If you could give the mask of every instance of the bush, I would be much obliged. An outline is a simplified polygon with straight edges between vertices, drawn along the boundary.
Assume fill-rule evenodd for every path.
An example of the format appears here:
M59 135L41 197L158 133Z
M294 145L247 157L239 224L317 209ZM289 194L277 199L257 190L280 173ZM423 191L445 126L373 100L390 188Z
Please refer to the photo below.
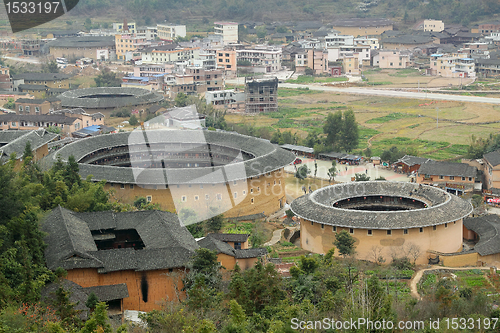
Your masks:
M410 258L404 257L400 258L397 258L393 259L392 263L390 264L394 267L400 270L411 270L413 266L412 265L409 259Z

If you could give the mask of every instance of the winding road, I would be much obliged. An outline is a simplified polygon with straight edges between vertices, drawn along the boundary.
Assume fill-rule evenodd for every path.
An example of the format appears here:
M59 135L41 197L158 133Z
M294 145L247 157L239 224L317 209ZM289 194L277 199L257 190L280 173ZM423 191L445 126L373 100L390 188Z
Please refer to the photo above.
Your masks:
M279 83L279 87L284 88L296 89L301 88L308 88L312 90L349 94L376 96L414 99L437 100L457 101L464 102L484 103L495 104L500 104L500 98L456 95L430 92L414 92L401 90L352 87L339 88L335 87L312 84L303 84Z

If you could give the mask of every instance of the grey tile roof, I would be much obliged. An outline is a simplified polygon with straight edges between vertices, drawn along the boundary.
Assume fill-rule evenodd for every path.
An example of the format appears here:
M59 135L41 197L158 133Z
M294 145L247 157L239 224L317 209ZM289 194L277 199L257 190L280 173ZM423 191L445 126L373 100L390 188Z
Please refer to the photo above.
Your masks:
M95 37L77 37L59 38L56 40L49 42L48 45L50 47L66 47L70 48L81 47L81 48L88 47L109 47L114 48L115 44L115 36L97 36Z
M16 104L19 103L39 104L41 104L45 102L47 102L47 100L43 99L34 99L24 98L20 98L15 101Z
M97 87L93 88L87 88L71 90L64 92L57 97L61 100L61 105L65 107L78 108L115 108L127 106L135 106L156 103L164 99L161 95L155 92L151 92L145 89L139 88L105 87ZM96 97L102 94L102 98Z
M219 233L212 233L214 234L209 234L210 237L217 239L223 242L240 242L242 243L247 241L249 236L249 234L239 234Z
M216 167L204 167L190 168L188 173L185 169L159 169L151 168L147 169L107 166L79 163L80 176L85 179L88 175L92 175L92 180L107 180L108 182L146 185L151 184L155 185L192 183L196 184L219 183L234 180L238 180L261 175L281 168L293 162L295 158L294 154L284 150L264 140L252 137L220 131L206 131L198 132L187 130L151 130L146 132L149 144L174 142L189 143L198 143L204 146L211 144L219 145L241 150L256 157L242 162L238 162ZM137 135L138 140L145 140L141 132L123 132L121 133L102 135L79 140L62 148L51 158L54 163L59 155L65 162L72 154L78 162L87 155L99 149L120 146L129 146L129 138L133 143L135 139L130 135ZM217 170L224 170L228 179L221 178ZM133 177L135 171L137 178ZM169 170L165 174L164 170Z
M470 177L476 177L477 172L477 168L464 163L460 163L442 162L432 161L434 162L427 162L421 165L418 171L418 175L430 175L447 176Z
M291 204L291 210L298 216L308 221L342 227L368 229L400 229L424 227L442 224L458 220L470 214L472 207L470 203L456 196L434 187L412 183L391 182L383 181L370 181L366 182L354 182L328 186L296 199ZM365 196L380 195L413 198L427 203L428 208L401 211L365 211L333 207L335 202L353 197Z
M259 258L258 257L264 256L268 253L266 248L254 248L250 249L247 249L235 250L235 255L236 259Z
M5 131L0 131L0 144L6 144L14 140L15 139L27 134L31 132L32 131L26 130L3 130Z
M378 26L391 25L395 22L384 18L345 18L336 20L331 24L335 27L369 27Z
M110 212L76 213L57 206L45 219L41 229L48 234L45 240L48 245L45 254L47 265L52 270L61 267L66 269L83 268L98 268L98 272L103 273L124 270L133 270L140 271L184 267L199 246L186 228L180 224L178 217L173 213L158 211L145 211L116 213ZM145 246L143 249L124 248L107 250L98 250L91 232L115 230L124 230L131 229L136 230Z
M426 162L431 160L427 158L423 158L409 155L405 155L405 156L401 158L397 161L395 162L396 164L401 163L410 166L410 167L416 165L421 165Z
M62 115L51 114L29 115L6 114L2 114L0 117L0 121L5 121L9 122L14 121L39 122L51 122L61 124L72 124L79 119L74 117L69 117Z
M27 84L20 84L18 87L19 89L24 90L46 90L49 88L45 85Z
M280 146L281 148L292 151L297 151L307 153L313 153L314 151L314 149L309 147L295 145L289 144L284 144Z
M75 304L74 310L79 311L79 317L83 320L87 320L89 316L90 310L85 304L88 298L88 295L83 287L74 282L69 280L63 279L60 283L56 282L49 283L42 288L41 293L41 300L45 302L52 301L56 301L56 294L57 290L61 287L65 290L70 292L69 301Z
M231 220L240 221L247 221L260 219L264 219L266 216L266 215L262 213L258 213L256 214L245 215L243 216L239 216L231 218Z
M104 302L121 299L129 297L128 289L126 283L121 283L123 284L107 285L88 287L82 289L89 296L92 292L96 295L100 302Z
M19 131L21 135L14 134L13 131L5 131L6 136L1 134L4 133L0 131L0 142L1 142L9 137L11 138L8 143L0 147L0 159L4 160L9 158L12 153L15 153L17 158L19 158L23 156L26 145L29 140L32 150L38 149L40 147L58 138L58 134L50 133L42 129L42 130L23 131ZM0 115L0 121L3 121L2 118L3 115Z
M479 242L474 246L474 250L475 250L482 256L500 253L500 217L495 214L491 214L484 216L464 219L463 223L466 228L473 231L479 235Z
M222 253L230 256L235 257L235 249L226 243L215 238L210 235L208 235L202 239L197 241L198 245L202 248L205 248L218 253L216 254Z
M495 151L494 151L484 155L483 158L484 159L492 165L493 167L499 165L500 163L500 149Z
M71 77L69 75L62 73L33 73L29 72L31 73L21 73L14 75L13 74L13 79L16 80L21 79L38 81L42 81L63 80L68 79Z

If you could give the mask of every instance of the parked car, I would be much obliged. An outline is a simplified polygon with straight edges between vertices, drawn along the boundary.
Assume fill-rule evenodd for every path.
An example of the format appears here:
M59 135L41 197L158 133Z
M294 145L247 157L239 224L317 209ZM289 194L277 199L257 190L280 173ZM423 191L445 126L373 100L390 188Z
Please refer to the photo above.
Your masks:
M296 158L294 162L293 163L294 165L299 164L303 163L301 162L303 161L299 158Z

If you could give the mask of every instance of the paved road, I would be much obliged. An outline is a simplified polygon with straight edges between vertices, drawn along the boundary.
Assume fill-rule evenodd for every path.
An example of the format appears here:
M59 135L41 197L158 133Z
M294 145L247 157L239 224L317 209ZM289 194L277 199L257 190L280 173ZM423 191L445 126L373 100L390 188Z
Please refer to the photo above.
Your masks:
M301 88L308 88L311 90L315 90L329 92L363 95L393 97L416 99L435 100L441 100L456 101L482 103L500 104L500 98L483 97L473 96L452 95L439 93L411 92L407 91L392 90L386 89L386 90L370 88L351 87L341 88L317 85L308 85L285 83L280 83L278 87L285 88L290 88L294 89Z
M279 230L275 230L273 233L272 239L268 242L265 243L264 246L271 246L275 244L280 241L281 237L281 234L284 229L277 229Z
M39 59L35 58L24 58L16 57L2 56L2 58L12 60L21 62L25 62L37 64L40 63Z

